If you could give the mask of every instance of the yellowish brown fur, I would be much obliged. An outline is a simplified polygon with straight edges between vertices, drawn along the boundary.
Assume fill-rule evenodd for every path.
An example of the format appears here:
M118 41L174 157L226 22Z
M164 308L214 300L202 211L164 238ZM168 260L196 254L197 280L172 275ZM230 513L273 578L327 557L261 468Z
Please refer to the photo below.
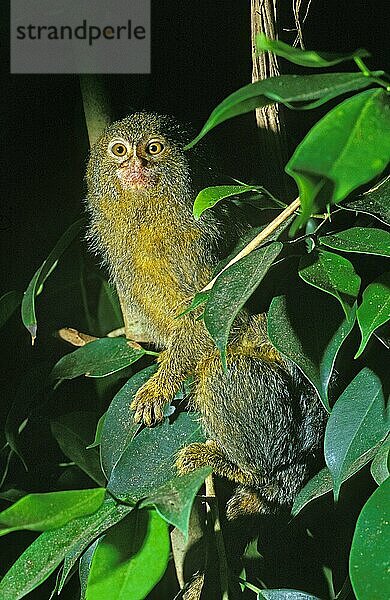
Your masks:
M248 225L234 205L217 207L196 221L192 214L192 205L198 189L211 183L207 156L198 151L186 152L182 149L192 136L171 118L149 113L137 113L111 126L92 150L87 173L90 226L88 235L92 248L102 256L123 299L127 320L135 319L142 322L147 336L160 350L159 369L138 392L132 405L136 419L150 426L162 420L164 407L189 375L194 376L193 405L200 413L209 441L204 444L193 444L181 450L176 461L177 470L183 474L201 466L210 465L216 473L242 485L228 506L228 517L233 518L244 510L271 512L281 505L291 503L308 475L312 458L318 449L325 419L314 393L302 379L297 369L280 355L268 340L265 315L251 316L244 311L238 316L232 331L227 354L227 372L223 371L219 355L201 320L190 314L177 318L187 300L209 281L217 264L228 252ZM122 161L108 152L116 138L124 141L128 152ZM155 138L164 149L155 156L147 154L150 143ZM118 172L137 184L120 184Z

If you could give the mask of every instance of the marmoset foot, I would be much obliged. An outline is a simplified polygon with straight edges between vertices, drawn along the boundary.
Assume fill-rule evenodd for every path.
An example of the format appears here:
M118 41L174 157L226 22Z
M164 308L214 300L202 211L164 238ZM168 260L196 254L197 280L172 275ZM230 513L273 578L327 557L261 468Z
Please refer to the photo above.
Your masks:
M180 475L184 475L202 467L209 466L215 474L222 476L234 481L248 485L253 485L257 483L257 477L251 473L242 471L239 467L231 462L225 455L219 444L213 440L208 440L204 443L193 443L183 448L178 452L175 464L177 470Z
M169 401L160 394L155 384L148 382L140 388L136 394L134 399L130 406L131 409L135 411L134 420L137 424L143 422L146 426L150 427L162 421L164 417L164 407L167 403Z
M211 455L213 451L212 448L215 442L209 441L205 443L193 443L183 448L179 451L175 462L176 468L180 475L183 475L191 472L199 468L207 466L211 466L210 462L212 459Z

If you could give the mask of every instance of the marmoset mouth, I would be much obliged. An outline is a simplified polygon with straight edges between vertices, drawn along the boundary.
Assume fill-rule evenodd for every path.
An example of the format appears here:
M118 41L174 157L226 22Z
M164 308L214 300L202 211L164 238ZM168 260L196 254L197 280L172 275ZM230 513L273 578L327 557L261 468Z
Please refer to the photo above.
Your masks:
M135 188L149 188L154 186L157 181L157 174L147 167L131 164L127 166L121 166L116 172L116 173L121 185L124 189Z

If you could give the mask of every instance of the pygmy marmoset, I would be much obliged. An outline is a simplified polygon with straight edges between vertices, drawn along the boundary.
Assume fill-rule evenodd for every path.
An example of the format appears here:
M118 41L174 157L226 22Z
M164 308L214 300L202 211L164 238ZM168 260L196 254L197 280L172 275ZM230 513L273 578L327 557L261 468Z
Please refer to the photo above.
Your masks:
M146 112L138 112L110 126L92 149L87 174L90 225L88 236L93 249L102 254L124 303L125 319L141 323L147 339L162 349L157 372L140 388L132 404L136 420L150 426L162 420L164 406L171 401L180 386L191 374L194 378L192 403L201 415L208 442L189 445L181 450L176 461L178 472L183 474L202 466L210 466L214 472L239 484L227 507L228 519L246 513L270 513L291 503L307 477L313 456L318 450L323 433L324 413L311 387L304 381L297 368L274 349L267 338L265 314L252 316L244 310L238 315L231 334L227 356L227 371L223 371L220 356L202 321L190 313L178 319L189 299L209 282L219 261L225 257L248 225L233 204L226 203L206 212L197 222L191 212L198 191L210 184L212 177L206 155L199 149L184 151L184 147L192 138L193 134L170 117Z

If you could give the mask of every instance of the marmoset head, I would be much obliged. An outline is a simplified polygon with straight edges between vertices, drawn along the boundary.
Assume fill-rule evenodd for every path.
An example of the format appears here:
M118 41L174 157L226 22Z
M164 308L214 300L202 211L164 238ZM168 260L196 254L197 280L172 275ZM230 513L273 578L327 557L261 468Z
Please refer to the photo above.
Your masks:
M136 112L122 120L113 123L93 147L87 171L87 180L90 193L95 196L132 197L137 194L181 196L192 184L194 171L192 165L194 156L199 155L199 150L184 152L184 146L194 137L194 132L180 124L172 117L149 112Z

